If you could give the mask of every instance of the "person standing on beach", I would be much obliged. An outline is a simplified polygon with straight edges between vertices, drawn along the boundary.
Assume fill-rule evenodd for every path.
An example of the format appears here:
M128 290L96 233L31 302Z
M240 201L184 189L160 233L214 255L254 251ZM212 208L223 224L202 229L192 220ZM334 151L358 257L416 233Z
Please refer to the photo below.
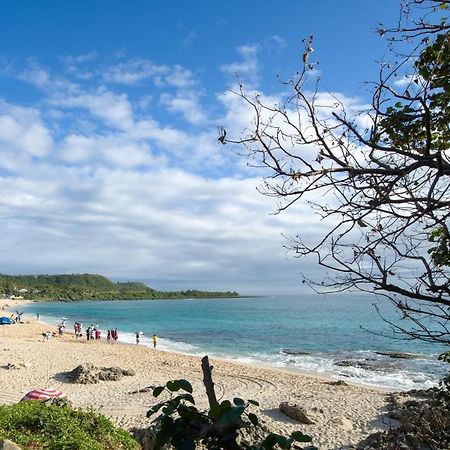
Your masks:
M107 334L107 341L110 346L111 343L111 331L112 330L108 329Z
M111 329L111 333L112 343L115 344L118 340L118 332L117 328L112 330Z
M153 346L153 348L156 348L158 338L157 337L155 333L152 338Z
M137 346L140 342L140 332L136 332L135 334L136 340L136 344Z
M40 315L38 312L36 315L37 321L41 320L40 319Z

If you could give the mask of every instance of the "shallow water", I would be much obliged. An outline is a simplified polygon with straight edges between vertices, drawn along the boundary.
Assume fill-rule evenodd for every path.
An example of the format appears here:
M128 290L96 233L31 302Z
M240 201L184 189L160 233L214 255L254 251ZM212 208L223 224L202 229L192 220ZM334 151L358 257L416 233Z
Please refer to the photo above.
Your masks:
M389 327L377 314L372 303L376 303L388 318L395 320L395 311L389 303L382 299L367 298L355 296L333 296L304 295L257 298L223 299L200 299L96 302L58 302L31 304L24 309L30 314L39 313L43 321L56 325L65 316L69 329L75 321L82 321L85 330L90 324L97 324L106 337L106 329L119 328L119 340L126 342L135 342L134 332L142 331L141 344L150 345L150 339L154 332L159 336L158 348L198 355L208 354L212 356L227 358L249 363L262 363L267 365L328 375L354 382L382 387L398 389L424 388L435 386L447 369L447 365L436 360L437 355L445 349L420 341L395 340L379 334L389 334ZM395 359L375 353L378 351L410 352L415 354L415 359Z

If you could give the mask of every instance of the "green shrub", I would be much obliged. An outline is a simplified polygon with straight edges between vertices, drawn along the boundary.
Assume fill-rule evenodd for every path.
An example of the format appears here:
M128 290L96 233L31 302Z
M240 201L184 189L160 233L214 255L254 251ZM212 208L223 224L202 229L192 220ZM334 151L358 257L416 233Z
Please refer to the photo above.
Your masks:
M153 389L154 398L160 396L162 392L166 392L170 398L153 406L147 413L148 418L157 413L161 413L154 421L157 427L155 439L155 450L161 450L167 443L178 450L195 450L199 446L211 450L271 450L275 449L288 450L295 448L307 450L317 450L315 446L302 447L297 444L311 443L312 438L299 431L293 432L287 437L274 433L270 433L259 443L250 444L238 443L238 431L244 428L257 427L259 422L256 415L248 411L250 405L260 406L253 400L244 401L240 398L234 398L232 402L225 400L210 407L209 411L201 411L196 409L192 386L186 379L168 381L165 386L159 386ZM174 394L181 391L179 395Z
M14 405L6 406L0 406L0 439L10 439L24 449L37 450L43 449L50 450L136 450L140 448L136 441L126 431L114 426L109 419L91 410L84 411L80 409L73 409L67 406L58 406L37 401L25 401Z

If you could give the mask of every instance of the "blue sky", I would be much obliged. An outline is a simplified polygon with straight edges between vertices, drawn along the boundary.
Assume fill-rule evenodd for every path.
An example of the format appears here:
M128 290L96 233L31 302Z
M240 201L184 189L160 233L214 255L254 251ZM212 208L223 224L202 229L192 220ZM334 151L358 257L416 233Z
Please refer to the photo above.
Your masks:
M375 33L377 23L393 24L398 16L398 2L393 0L301 1L193 1L93 0L63 1L4 0L0 4L0 210L0 247L3 253L1 273L100 273L118 280L141 280L159 289L234 289L243 293L294 292L300 289L301 272L320 275L312 261L298 261L284 251L285 235L317 233L317 218L302 204L284 214L274 216L275 203L255 191L263 174L246 166L246 161L217 143L217 126L222 125L238 133L246 127L251 117L229 90L236 84L236 72L247 87L271 99L279 99L285 88L278 82L276 74L284 80L301 68L302 39L313 33L321 92L333 92L352 105L364 105L369 99L366 82L377 78L377 62L384 56L385 44Z

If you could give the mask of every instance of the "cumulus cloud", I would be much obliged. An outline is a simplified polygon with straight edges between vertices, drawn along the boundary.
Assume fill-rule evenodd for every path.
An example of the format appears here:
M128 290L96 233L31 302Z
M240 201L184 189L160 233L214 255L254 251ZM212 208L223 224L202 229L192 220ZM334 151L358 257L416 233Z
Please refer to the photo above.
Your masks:
M27 108L0 101L0 148L3 154L11 152L27 154L37 158L41 158L46 156L53 146L53 140L50 132L43 122L39 111L34 108Z
M80 165L85 164L109 165L113 167L125 168L131 168L144 167L152 165L162 167L165 163L163 158L154 158L149 145L145 142L136 141L123 136L117 136L113 135L105 136L97 136L69 135L61 142L59 151L61 160L67 163Z
M41 96L32 108L0 101L0 206L0 244L5 254L15 254L2 270L11 273L53 273L96 272L118 279L140 279L157 288L237 289L244 293L295 291L300 281L300 272L310 270L308 262L294 261L284 253L285 235L301 233L312 238L319 233L322 225L304 204L279 215L273 215L277 205L257 192L261 173L244 167L246 162L234 155L231 146L218 146L216 124L224 125L235 137L253 120L253 111L237 96L228 91L213 95L205 90L189 68L156 64L144 59L131 59L115 65L102 66L98 54L68 57L61 72L51 71L36 64L16 72L16 78L40 88ZM243 61L221 67L227 73L239 72L257 80L259 46L245 46L238 49ZM276 104L283 100L283 92L270 95L255 91L265 103ZM329 101L325 93L320 100Z
M170 111L180 113L186 121L192 124L197 125L207 122L207 117L200 104L198 95L196 93L187 91L189 92L181 92L176 95L172 95L167 93L161 95L160 100L163 105Z
M128 128L134 123L133 109L126 94L116 94L101 87L92 93L86 92L79 92L73 95L66 95L63 93L53 96L49 101L50 104L61 108L79 108L88 110L93 115L98 118L103 120L106 124L121 129Z
M196 84L193 75L191 71L186 69L179 65L175 65L171 71L167 74L165 78L165 82L170 85L180 88L184 88L191 87Z

